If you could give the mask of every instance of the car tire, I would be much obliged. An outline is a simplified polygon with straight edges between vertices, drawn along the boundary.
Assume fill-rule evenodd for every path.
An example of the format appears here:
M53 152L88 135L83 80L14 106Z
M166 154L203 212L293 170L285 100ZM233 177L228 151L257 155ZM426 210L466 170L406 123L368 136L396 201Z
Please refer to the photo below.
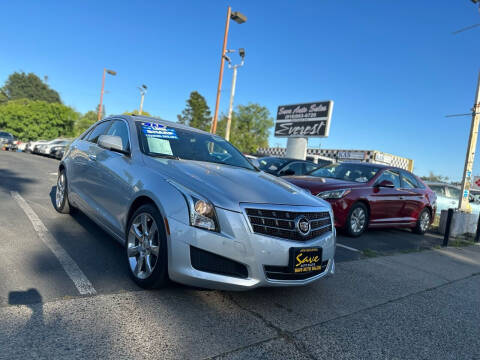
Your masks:
M420 213L415 226L412 231L417 234L422 235L426 233L427 232L430 225L431 217L430 211L427 209L423 209Z
M72 209L73 209L70 205L68 197L68 190L66 173L63 168L59 173L57 180L57 184L55 194L55 208L59 213L68 214L72 213Z
M143 288L148 289L160 288L165 286L169 283L168 272L167 239L163 219L158 209L152 204L146 204L139 207L130 218L128 222L125 245L126 260L129 273L136 284Z
M364 233L368 226L369 218L368 210L365 204L360 202L356 202L351 208L348 216L346 221L345 230L348 236L353 237L358 237Z

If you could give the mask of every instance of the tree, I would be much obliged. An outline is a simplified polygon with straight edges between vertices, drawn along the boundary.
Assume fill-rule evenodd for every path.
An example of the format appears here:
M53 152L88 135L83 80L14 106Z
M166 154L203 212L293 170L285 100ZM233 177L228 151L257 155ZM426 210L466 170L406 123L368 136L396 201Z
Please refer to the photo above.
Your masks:
M125 115L139 115L139 111L136 109L132 111L126 111L122 114ZM152 115L148 112L142 110L142 115L145 116L152 117Z
M57 91L53 90L36 75L32 73L27 74L23 72L19 73L14 71L8 78L0 92L8 101L20 99L38 100L50 103L61 103L60 97Z
M448 182L449 178L448 176L445 176L434 174L433 171L430 171L428 176L422 176L421 179L425 181L438 182Z
M74 124L80 115L74 109L59 103L50 103L43 101L34 101L26 99L11 100L0 106L0 129L10 132L17 137L23 140L46 139L50 139L62 136L73 136Z
M204 97L196 91L191 92L189 99L186 102L186 108L183 110L181 115L177 115L178 122L199 129L206 131L210 129L211 120L211 115L210 110Z
M80 117L78 119L75 123L74 128L74 135L77 136L81 134L93 124L97 121L98 117L98 113L95 111L91 110L86 113Z
M270 130L274 123L267 108L255 103L250 103L247 105L241 105L237 106L236 111L232 112L232 119L230 135L230 142L237 147L241 151L245 153L254 154L259 147L267 147L269 134ZM218 124L218 134L224 136L226 127L227 117L223 114Z

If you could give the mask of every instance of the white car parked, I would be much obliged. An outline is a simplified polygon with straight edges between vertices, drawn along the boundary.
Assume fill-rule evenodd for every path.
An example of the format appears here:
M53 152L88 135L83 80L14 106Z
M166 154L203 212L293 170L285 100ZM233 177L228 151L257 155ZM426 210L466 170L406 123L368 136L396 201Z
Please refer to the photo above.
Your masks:
M437 197L437 208L436 212L440 214L442 210L447 210L450 208L456 209L459 205L459 201L461 190L456 186L444 183L436 182L426 182L430 189L436 193ZM476 199L471 195L470 200L470 205L472 209L472 213L476 214L480 213L480 204L474 200Z

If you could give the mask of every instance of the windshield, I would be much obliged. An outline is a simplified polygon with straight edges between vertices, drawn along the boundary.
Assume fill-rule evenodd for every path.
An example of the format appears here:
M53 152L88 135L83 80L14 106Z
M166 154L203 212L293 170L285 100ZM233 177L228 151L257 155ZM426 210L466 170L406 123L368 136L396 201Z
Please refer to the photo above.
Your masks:
M313 171L307 175L313 176L339 179L349 181L353 181L363 183L365 183L372 179L379 170L379 168L372 166L358 164L344 163L339 163L335 164L331 164Z
M137 122L137 127L141 140L143 150L147 155L161 157L216 163L255 170L251 163L232 145L221 137L167 126L162 124L151 122Z
M271 174L273 174L277 173L279 169L281 169L284 165L290 161L289 159L270 157L267 157L259 159L259 168L262 170Z
M5 138L11 138L9 139L13 138L13 135L7 132L0 132L0 137Z

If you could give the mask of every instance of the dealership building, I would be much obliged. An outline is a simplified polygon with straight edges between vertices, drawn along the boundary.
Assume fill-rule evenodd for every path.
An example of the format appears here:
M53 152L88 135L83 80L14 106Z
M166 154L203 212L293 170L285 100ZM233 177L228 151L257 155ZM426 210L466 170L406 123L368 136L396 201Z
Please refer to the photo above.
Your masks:
M413 171L414 160L390 154L376 150L357 150L335 149L329 149L307 148L306 159L316 162L320 159L327 160L333 160L333 162L341 162L345 161L352 162L362 162L386 165L393 166L407 170ZM286 157L286 148L276 147L270 147L268 148L259 148L257 152L257 156L265 156Z

